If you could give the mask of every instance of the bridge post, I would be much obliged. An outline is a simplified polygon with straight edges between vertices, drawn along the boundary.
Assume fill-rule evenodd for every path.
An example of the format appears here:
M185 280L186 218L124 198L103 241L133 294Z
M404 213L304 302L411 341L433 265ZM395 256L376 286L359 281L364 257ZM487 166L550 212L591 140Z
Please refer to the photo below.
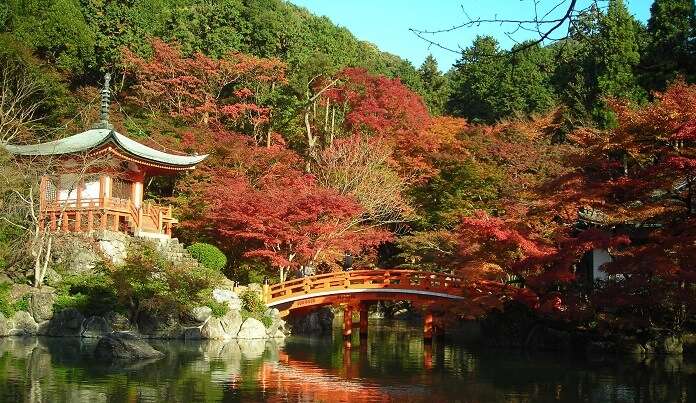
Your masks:
M366 339L368 335L368 307L369 307L367 303L362 303L360 306L360 339Z
M344 307L343 333L344 341L350 341L352 334L352 327L353 323L352 318L352 306L348 305Z
M423 335L425 343L431 343L433 338L433 314L431 310L426 310L424 317L424 330Z

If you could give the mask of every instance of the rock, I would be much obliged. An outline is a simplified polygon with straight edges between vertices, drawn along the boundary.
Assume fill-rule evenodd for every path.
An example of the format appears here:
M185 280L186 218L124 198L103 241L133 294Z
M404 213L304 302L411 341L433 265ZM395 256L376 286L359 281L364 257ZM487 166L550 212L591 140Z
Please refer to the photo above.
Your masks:
M107 321L103 318L98 316L93 316L87 319L86 319L82 327L81 337L86 338L98 338L103 336L112 332L111 328Z
M62 267L63 274L77 274L86 275L94 273L94 269L98 262L102 262L102 258L96 249L91 239L81 234L65 234L57 238L54 244L53 255L55 259L56 266ZM53 273L50 273L51 279L53 285L55 280Z
M202 327L200 331L201 338L205 339L220 340L227 340L231 338L236 338L243 321L241 315L238 311L234 311L230 310L226 315L220 318L211 317Z
M137 360L159 358L165 355L156 350L146 342L131 333L125 332L114 332L103 337L99 340L95 349L94 354L97 359L101 359L106 361L125 360Z
M53 316L53 306L55 298L53 293L37 292L31 295L29 303L29 311L37 323L38 322L42 322L51 319Z
M236 338L241 327L244 320L243 319L240 312L235 310L230 310L220 319L220 323L222 327L224 332L231 338Z
M42 324L41 334L57 337L70 336L80 336L82 325L84 318L80 312L73 308L69 308L55 313L52 318L45 327Z
M113 331L131 331L135 330L129 319L124 315L118 312L110 311L105 314L104 318Z
M226 289L220 289L218 288L213 290L213 297L217 302L222 303L226 303L231 310L241 310L242 303L237 293L233 291Z
M267 327L266 332L268 337L273 338L285 338L285 326L286 322L281 318L280 313L277 309L273 308L266 311L266 315L272 319L271 325Z
M129 243L129 239L128 235L119 232L109 231L98 231L95 235L100 250L111 262L118 265L123 263L127 255L127 251Z
M212 317L200 328L200 339L222 340L226 340L230 338L230 335L226 333L221 323L221 319Z
M263 339L267 338L266 329L262 322L254 318L247 318L242 324L237 336L238 339Z
M154 338L180 338L182 334L182 327L178 319L178 315L173 314L158 316L145 313L141 313L138 318L137 323L137 330L142 334Z
M0 337L3 337L8 336L11 328L11 324L7 318L1 313L0 314Z
M666 336L662 341L660 348L660 352L670 355L679 355L683 353L683 344L681 338L676 336Z
M197 307L192 309L190 314L192 318L196 321L200 323L203 323L209 319L212 315L212 309L206 306L200 306L202 307Z
M696 333L689 333L682 335L682 341L684 353L691 354L693 354L696 350Z
M185 328L182 333L182 338L185 340L199 340L204 339L202 332L202 327L191 327L189 328Z
M312 335L330 334L332 330L334 315L329 307L323 307L306 314L292 314L288 319L288 324L293 334Z
M36 335L38 332L38 324L28 312L20 311L14 314L13 321L13 328L9 331L10 335L17 336L25 336Z

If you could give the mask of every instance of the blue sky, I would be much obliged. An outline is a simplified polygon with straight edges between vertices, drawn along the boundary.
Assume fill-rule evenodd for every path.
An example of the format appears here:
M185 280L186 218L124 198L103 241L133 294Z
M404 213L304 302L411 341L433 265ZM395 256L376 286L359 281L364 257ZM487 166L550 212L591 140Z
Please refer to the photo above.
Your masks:
M288 0L293 3L306 8L315 14L327 16L336 24L348 28L357 38L374 43L382 50L395 54L407 59L418 67L430 52L437 58L441 70L447 70L458 58L457 54L433 47L410 32L408 28L427 29L431 30L450 27L458 24L466 19L464 11L472 18L531 18L534 14L533 0L341 0ZM435 39L451 48L468 47L477 34L491 35L497 38L503 47L508 48L515 43L504 34L511 26L503 28L497 25L486 25L481 27L464 29L444 34L439 34ZM632 13L641 21L647 21L652 0L624 0ZM533 33L518 33L513 36L518 41L532 37ZM548 7L558 2L554 0L541 0L541 7ZM587 0L579 0L587 5Z

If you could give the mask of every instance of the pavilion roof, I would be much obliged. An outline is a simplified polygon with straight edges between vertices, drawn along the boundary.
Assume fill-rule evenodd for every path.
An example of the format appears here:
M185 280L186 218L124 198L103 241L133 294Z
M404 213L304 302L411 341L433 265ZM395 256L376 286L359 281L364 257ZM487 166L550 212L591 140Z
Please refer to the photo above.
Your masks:
M133 157L155 163L178 168L191 168L205 159L209 155L181 155L171 154L149 147L127 137L109 128L95 128L72 136L57 140L44 143L28 145L4 145L5 149L12 154L30 156L39 156L60 155L92 151L111 143Z

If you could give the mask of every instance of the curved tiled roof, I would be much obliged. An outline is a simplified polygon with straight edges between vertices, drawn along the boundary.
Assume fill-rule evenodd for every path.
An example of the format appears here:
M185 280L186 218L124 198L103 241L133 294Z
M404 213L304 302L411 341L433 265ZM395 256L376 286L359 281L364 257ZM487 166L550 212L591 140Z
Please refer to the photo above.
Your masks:
M139 143L111 129L96 128L66 138L44 143L29 145L4 145L7 151L16 155L39 156L68 154L89 151L110 142L117 146L130 155L157 163L180 167L191 167L203 161L208 155L176 155L163 152Z

